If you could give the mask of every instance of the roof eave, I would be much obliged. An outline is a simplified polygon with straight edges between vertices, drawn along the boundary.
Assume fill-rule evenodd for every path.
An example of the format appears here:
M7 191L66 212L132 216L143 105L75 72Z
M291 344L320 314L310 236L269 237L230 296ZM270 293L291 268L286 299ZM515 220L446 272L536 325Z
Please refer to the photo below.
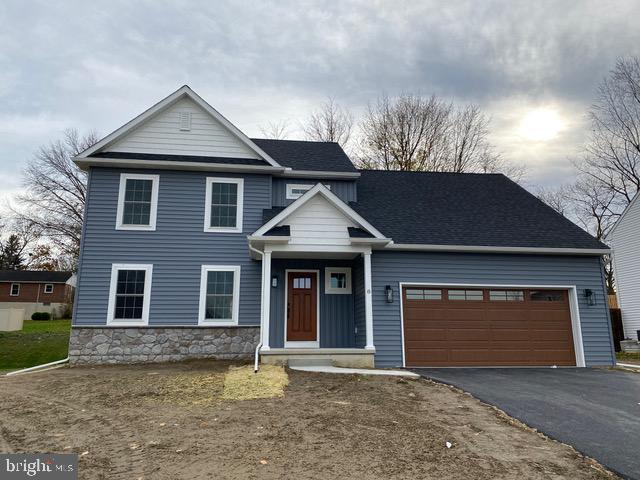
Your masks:
M288 167L285 171L277 176L289 178L313 178L354 180L362 175L358 172L330 171L295 170Z
M532 254L565 255L574 255L597 256L610 254L612 249L576 248L560 248L538 247L491 246L444 245L430 244L403 244L391 243L384 248L394 250L417 251L450 252L489 253L509 253Z
M230 172L243 172L276 174L285 170L285 167L275 167L267 165L263 166L257 165L227 164L199 162L180 162L168 160L144 160L94 157L75 157L73 160L79 168L86 171L91 166L104 167L154 169L181 170L213 171Z

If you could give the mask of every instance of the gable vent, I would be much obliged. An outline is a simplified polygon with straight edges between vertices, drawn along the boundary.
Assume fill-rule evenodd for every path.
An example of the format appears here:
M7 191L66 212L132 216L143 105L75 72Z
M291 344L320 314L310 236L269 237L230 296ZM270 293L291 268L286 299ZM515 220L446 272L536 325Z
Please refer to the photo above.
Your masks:
M183 111L185 112L179 112L179 129L182 131L190 131L191 129L191 116L192 118L191 112Z

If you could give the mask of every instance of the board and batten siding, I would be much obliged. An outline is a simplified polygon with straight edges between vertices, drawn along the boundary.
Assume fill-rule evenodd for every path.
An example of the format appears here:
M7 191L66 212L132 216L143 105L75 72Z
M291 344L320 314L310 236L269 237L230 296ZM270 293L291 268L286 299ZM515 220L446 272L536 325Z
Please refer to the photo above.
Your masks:
M250 258L246 237L261 225L263 209L271 203L271 181L269 176L257 175L215 174L161 170L143 172L160 175L156 231L116 230L116 214L121 170L106 168L91 168L89 190L85 219L84 234L79 270L79 281L73 325L106 325L111 268L113 263L153 264L149 326L176 325L197 325L198 319L201 265L241 265L239 325L260 325L261 263ZM244 178L244 209L242 233L204 233L205 199L206 180L207 176L236 177ZM141 173L132 169L126 173Z
M289 225L291 238L290 245L310 245L321 246L350 245L350 239L347 227L357 227L355 223L351 221L341 212L320 195L316 195L282 221L279 225Z
M160 154L188 155L258 159L257 154L241 141L208 113L193 101L187 98L183 98L146 121L118 141L103 150L109 152L122 152ZM191 128L187 131L180 129L180 114L183 112L191 113Z
M549 256L407 252L386 252L374 251L372 255L372 285L375 356L375 362L377 367L395 367L402 366L401 310L399 282L488 285L549 285L576 286L577 291L586 366L611 365L615 362L609 319L607 299L600 257L572 256ZM583 294L584 289L592 289L596 296L596 305L589 306ZM394 290L394 303L387 303L385 299L385 285L391 285Z
M355 348L353 277L353 265L351 261L337 260L288 260L272 259L271 276L278 278L278 286L270 289L271 294L270 317L270 348L280 348L284 347L285 329L285 315L286 309L285 302L286 276L285 271L289 269L294 270L298 269L319 270L319 294L320 310L319 335L321 348ZM325 267L352 267L352 294L325 294L325 280L324 271Z
M613 248L613 263L618 300L621 311L625 337L637 340L637 332L640 328L640 196L630 204L624 215L618 222L610 236L610 241Z
M324 180L320 179L302 179L280 178L273 178L272 195L272 202L274 207L282 207L287 206L296 200L286 198L286 184L309 185L315 186L319 182L329 187L330 191L346 203L357 201L357 187L355 181Z

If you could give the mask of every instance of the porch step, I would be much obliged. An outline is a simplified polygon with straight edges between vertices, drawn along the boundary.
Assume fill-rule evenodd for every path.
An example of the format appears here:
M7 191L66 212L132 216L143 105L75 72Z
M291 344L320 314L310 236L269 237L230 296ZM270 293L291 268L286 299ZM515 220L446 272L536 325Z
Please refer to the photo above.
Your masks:
M332 360L328 358L308 358L298 359L292 358L287 361L289 367L328 367L334 365Z

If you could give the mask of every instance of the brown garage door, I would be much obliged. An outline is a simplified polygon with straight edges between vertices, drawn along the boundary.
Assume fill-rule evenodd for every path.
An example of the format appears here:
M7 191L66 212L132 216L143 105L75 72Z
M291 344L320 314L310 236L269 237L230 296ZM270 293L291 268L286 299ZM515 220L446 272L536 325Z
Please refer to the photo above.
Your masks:
M414 286L403 288L403 309L405 360L406 366L518 366L575 365L575 360L568 292L563 290L480 288L447 288Z

